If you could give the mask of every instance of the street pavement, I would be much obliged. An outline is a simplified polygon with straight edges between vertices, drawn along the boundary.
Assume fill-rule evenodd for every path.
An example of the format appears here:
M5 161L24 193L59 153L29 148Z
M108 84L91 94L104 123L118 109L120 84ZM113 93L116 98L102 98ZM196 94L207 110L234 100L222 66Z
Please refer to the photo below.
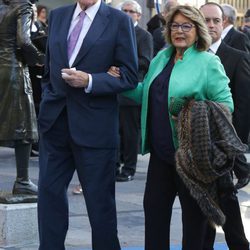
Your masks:
M144 240L144 219L142 202L148 163L149 155L144 156L139 156L136 175L133 181L121 183L117 183L116 188L117 213L118 221L118 230L120 242L123 250L143 250ZM66 240L66 250L91 250L91 233L84 200L82 195L73 195L71 190L79 183L76 175L74 176L68 190L69 204L69 229ZM0 190L11 190L16 175L14 153L13 149L5 148L0 148ZM181 218L181 210L178 197L174 203L171 226L171 250L181 250L181 239L182 235ZM250 240L250 185L244 188L238 194L245 230L248 240ZM38 239L34 239L33 244L24 245L21 241L19 245L10 247L0 247L0 250L38 250ZM38 158L32 157L30 160L30 177L36 184L38 179ZM215 250L227 250L222 229L218 227L216 238ZM247 155L249 161L250 163L250 155Z

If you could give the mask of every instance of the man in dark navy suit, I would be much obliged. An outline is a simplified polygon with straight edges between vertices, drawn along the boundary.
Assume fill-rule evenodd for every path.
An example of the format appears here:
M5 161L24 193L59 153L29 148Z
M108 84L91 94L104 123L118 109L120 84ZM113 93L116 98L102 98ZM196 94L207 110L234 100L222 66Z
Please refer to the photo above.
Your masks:
M38 217L39 224L40 250L65 250L64 243L68 227L68 212L67 189L75 170L77 171L80 182L82 186L92 231L92 250L121 250L117 234L117 226L115 196L115 170L118 142L118 112L117 93L137 87L137 58L136 43L133 24L129 17L120 11L110 7L100 0L78 0L77 4L70 5L51 11L49 22L49 32L47 48L47 58L43 83L43 95L41 103L39 117L40 139L40 156L39 163L40 167L39 182ZM116 78L105 72L113 65L120 68L120 77Z

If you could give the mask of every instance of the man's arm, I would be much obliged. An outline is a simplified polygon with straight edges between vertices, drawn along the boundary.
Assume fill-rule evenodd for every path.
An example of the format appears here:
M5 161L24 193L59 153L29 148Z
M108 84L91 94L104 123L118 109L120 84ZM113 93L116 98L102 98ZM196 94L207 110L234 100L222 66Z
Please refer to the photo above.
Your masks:
M249 55L245 53L243 55L243 52L241 58L239 61L236 70L234 78L234 86L232 86L233 90L234 101L235 109L233 115L233 123L238 134L244 143L247 143L249 131L250 129L250 113L249 109L250 95L250 62Z
M118 93L122 92L126 90L132 89L136 87L138 81L137 77L138 65L137 55L136 42L134 28L133 24L130 18L125 15L120 19L119 28L118 34L116 34L116 47L114 53L114 61L112 65L119 67L120 71L120 79L112 76L106 72L100 73L96 73L92 74L93 84L91 94L94 95L104 95Z
M139 81L143 81L144 76L145 76L148 70L150 62L153 56L153 40L152 35L148 32L143 32L139 42L138 45L138 58L139 70L138 75Z

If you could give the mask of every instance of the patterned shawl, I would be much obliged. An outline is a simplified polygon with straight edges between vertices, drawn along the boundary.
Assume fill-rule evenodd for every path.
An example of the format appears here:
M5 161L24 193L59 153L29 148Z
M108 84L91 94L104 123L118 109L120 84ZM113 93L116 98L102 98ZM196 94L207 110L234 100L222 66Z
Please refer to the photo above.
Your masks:
M235 157L239 154L246 151L247 147L238 137L231 123L231 115L225 106L211 101L196 101L192 100L183 108L178 117L178 123L177 127L179 143L179 147L176 152L176 167L179 175L190 192L193 198L197 201L199 206L212 225L216 224L222 226L225 222L225 217L218 204L219 196L218 198L219 189L216 181L221 177L230 174L230 171L233 167Z

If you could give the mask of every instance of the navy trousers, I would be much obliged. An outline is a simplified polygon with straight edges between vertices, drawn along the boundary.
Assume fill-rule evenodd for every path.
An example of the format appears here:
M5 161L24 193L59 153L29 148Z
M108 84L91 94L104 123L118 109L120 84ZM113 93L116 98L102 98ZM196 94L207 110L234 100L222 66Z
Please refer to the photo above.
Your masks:
M203 214L196 201L191 196L188 190L176 172L175 166L166 162L161 160L155 153L151 153L144 199L145 225L145 250L170 250L170 230L172 210L174 201L178 193L179 198L182 210L183 236L182 245L182 250L202 250L207 222L206 218Z
M39 162L40 169L39 178L38 219L40 243L39 250L65 250L64 243L68 228L69 213L68 208L67 190L75 170L77 171L80 182L83 188L83 193L85 200L92 231L92 250L120 250L120 246L117 234L117 225L115 195L115 168L117 151L114 149L99 149L83 147L75 144L71 139L67 122L67 113L65 109L58 118L52 128L47 132L41 135L39 153L40 157Z

